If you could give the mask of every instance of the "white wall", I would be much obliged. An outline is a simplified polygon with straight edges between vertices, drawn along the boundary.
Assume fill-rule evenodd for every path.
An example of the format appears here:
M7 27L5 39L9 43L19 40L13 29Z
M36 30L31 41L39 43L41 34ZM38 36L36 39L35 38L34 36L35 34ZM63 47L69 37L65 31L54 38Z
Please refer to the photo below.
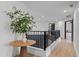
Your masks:
M64 28L65 24L64 26L65 22L63 21L59 21L55 23L55 30L60 30L60 37L64 38L64 31L65 29Z
M51 22L46 22L40 21L36 21L36 25L35 23L36 27L32 27L34 28L31 30L36 31L48 31L49 27L49 23Z
M74 44L76 51L78 57L79 55L79 1L78 3L74 13Z

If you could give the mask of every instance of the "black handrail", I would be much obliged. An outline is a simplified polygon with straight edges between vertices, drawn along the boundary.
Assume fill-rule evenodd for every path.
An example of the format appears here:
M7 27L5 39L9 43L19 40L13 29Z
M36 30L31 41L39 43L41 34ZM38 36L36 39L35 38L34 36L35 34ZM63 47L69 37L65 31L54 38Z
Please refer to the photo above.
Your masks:
M36 40L38 42L35 45L32 45L39 48L43 48L44 50L46 50L46 43L49 41L46 41L48 36L47 36L48 31L30 31L30 32L27 32L27 37L28 39ZM37 35L37 37L35 38L35 35ZM29 38L28 37L29 37ZM38 37L38 38L37 37Z
M60 31L59 30L55 30L53 31L33 31L27 32L27 39L30 40L36 40L36 44L32 46L39 48L43 48L42 49L46 50L47 47L52 43L59 37L60 37ZM50 42L49 43L49 41L50 41Z

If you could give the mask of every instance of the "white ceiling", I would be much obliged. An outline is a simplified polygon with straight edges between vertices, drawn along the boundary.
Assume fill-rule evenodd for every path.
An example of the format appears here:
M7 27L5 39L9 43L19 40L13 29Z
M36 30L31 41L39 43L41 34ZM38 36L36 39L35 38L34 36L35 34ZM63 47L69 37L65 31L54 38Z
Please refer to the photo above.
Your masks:
M67 15L71 15L72 14L76 4L75 0L74 2L72 1L25 1L27 2L22 2L25 3L28 9L32 11L30 12L34 12L39 15L39 17L47 18L47 21L49 18L49 22L51 20L55 21L56 20L64 20L65 19ZM70 7L70 4L74 4L74 7ZM65 12L64 14L64 10L67 10L66 14Z

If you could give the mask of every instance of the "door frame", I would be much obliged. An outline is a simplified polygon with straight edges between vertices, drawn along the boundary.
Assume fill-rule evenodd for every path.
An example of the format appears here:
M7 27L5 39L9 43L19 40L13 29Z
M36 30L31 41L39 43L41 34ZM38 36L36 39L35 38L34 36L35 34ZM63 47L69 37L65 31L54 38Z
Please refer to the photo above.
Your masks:
M66 21L65 22L65 34L64 38L66 39L66 26L67 22L72 22L72 27L71 25L72 31L72 38L71 36L72 40L73 43L73 18L72 20Z

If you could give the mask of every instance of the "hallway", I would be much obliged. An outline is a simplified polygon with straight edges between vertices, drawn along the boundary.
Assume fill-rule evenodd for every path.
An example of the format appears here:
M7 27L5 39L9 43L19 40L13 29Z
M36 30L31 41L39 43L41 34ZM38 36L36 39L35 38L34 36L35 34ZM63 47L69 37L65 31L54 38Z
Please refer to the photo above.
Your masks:
M76 57L76 54L73 43L69 41L69 42L66 40L61 40L60 43L59 41L57 45L51 53L50 53L49 57Z

